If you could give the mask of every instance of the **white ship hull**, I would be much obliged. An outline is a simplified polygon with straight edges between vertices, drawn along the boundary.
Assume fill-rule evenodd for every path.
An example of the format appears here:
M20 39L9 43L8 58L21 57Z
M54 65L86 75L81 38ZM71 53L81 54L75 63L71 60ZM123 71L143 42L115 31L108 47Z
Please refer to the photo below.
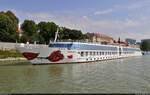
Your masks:
M137 56L141 56L142 55L141 51L137 51L131 52L133 51L126 51L120 50L119 52L119 46L114 46L117 47L117 50L83 50L77 49L79 50L74 49L70 49L64 48L54 47L42 46L42 47L37 45L33 45L29 44L31 45L19 45L17 46L17 50L21 53L33 64L61 64L68 63L68 64L72 63L76 63L93 62L98 61L109 60L121 58ZM122 47L121 48L122 50Z

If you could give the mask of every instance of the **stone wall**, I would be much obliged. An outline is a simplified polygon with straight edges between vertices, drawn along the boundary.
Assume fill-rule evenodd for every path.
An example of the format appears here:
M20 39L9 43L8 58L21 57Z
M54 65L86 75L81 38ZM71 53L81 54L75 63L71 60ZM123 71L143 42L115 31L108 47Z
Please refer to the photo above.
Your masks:
M15 49L16 43L4 42L0 42L0 50L17 50Z

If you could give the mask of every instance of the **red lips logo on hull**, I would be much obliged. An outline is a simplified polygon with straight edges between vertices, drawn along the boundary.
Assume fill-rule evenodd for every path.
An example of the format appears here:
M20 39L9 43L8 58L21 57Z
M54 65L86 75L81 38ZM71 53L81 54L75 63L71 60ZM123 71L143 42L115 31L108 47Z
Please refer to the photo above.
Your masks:
M49 61L56 62L64 59L64 55L60 53L62 52L59 50L56 51L53 51L50 55L50 56L45 59L48 59Z
M33 60L35 58L40 54L38 53L26 52L25 53L24 51L23 56L29 60Z

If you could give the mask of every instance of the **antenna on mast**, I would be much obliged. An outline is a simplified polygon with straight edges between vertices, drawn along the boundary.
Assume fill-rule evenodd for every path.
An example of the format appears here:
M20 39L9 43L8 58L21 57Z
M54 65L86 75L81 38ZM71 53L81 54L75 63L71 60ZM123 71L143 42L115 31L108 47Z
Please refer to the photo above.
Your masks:
M55 34L55 38L54 43L56 42L58 34L58 29L59 31L58 27L57 30Z

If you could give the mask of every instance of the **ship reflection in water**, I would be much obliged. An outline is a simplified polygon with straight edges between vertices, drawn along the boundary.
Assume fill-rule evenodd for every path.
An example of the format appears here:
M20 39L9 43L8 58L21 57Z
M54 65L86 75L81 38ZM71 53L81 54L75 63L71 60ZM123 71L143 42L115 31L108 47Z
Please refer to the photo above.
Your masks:
M150 94L150 68L150 59L149 61L150 56L146 55L143 56L135 57L125 59L121 59L108 61L90 63L76 64L64 64L42 65L37 65L35 66L28 63L24 63L21 65L19 65L23 63L15 63L14 65L11 65L11 63L3 63L8 65L1 65L2 63L0 65L0 92L3 93L145 93L149 92Z

